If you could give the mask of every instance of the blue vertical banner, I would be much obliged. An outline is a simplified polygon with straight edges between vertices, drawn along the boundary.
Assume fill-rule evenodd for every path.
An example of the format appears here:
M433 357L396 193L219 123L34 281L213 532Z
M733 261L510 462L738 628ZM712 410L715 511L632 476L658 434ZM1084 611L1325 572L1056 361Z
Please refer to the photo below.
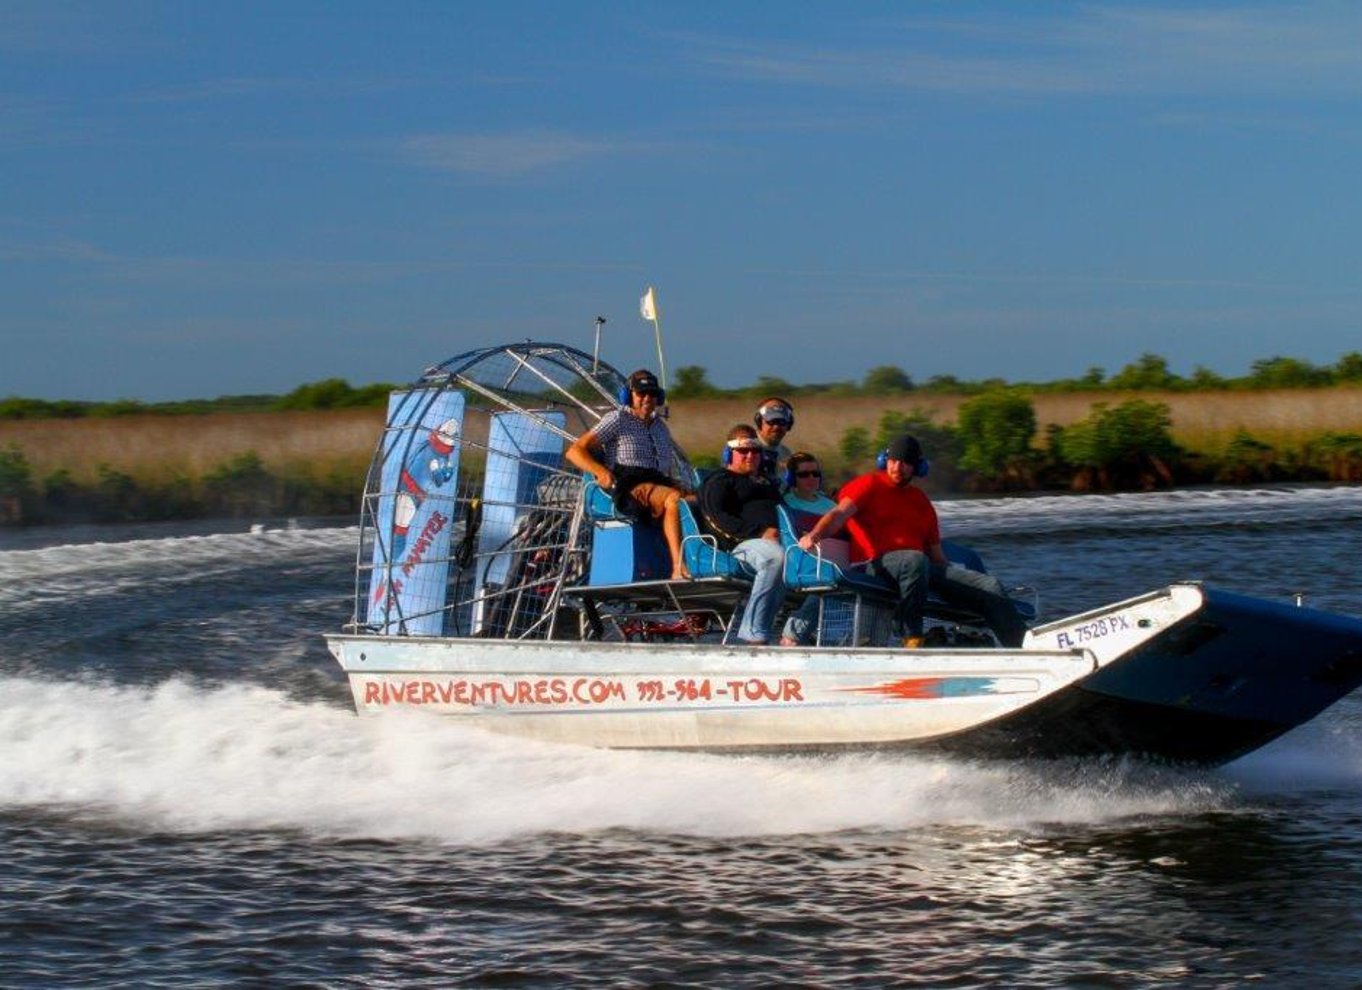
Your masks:
M420 389L390 394L378 502L374 513L375 529L367 624L382 635L440 636L443 631L449 561L465 401L462 393L446 390Z
M478 546L473 634L484 630L486 610L482 595L507 584L511 562L518 548L512 546L518 519L537 503L537 486L561 465L565 439L554 427L564 429L567 419L562 412L544 411L531 415L515 412L496 413L491 417Z

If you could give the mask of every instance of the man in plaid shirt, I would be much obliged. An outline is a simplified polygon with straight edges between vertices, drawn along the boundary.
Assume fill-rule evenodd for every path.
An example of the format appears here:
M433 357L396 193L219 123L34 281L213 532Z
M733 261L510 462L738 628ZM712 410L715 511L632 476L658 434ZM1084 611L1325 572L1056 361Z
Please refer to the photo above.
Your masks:
M671 557L673 581L689 577L682 558L679 500L694 496L671 476L674 456L673 442L666 424L656 413L665 396L653 373L642 368L630 375L628 382L630 404L605 415L594 428L577 439L566 451L567 460L580 470L591 474L603 490L612 491L617 508L628 514L642 514L661 523Z

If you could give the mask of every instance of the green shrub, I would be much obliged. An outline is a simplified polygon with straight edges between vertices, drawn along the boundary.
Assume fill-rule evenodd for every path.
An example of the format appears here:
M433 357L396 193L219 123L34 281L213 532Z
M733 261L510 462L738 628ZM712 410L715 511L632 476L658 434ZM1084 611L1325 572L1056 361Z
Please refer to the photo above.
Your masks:
M278 504L279 486L277 480L265 467L255 451L248 451L231 459L206 473L203 478L206 505L211 513L233 516L269 515Z
M948 393L957 393L969 390L969 383L963 381L956 376L947 374L938 374L930 377L921 388L926 391Z
M1109 388L1119 390L1175 390L1185 385L1185 381L1170 371L1167 360L1159 355L1146 352L1138 359L1125 367L1111 378L1107 384Z
M100 522L124 522L145 518L143 507L143 494L132 476L101 463L97 468L97 475L91 496L93 517Z
M1029 483L1032 477L1031 465L1034 460L1032 444L1037 429L1035 409L1029 398L1015 390L994 390L975 397L961 405L957 418L957 431L961 448L959 467L977 473L987 483L996 485L1017 482Z
M700 366L690 365L678 369L668 391L669 397L678 399L699 398L717 394L719 390L708 381L706 369Z
M847 429L843 434L839 442L839 453L848 466L854 466L864 461L870 456L872 449L871 438L868 430L861 426L855 426Z
M907 433L917 438L923 448L925 456L936 465L957 465L960 457L960 444L957 431L948 426L935 423L931 414L916 410L910 413L889 410L883 413L878 423L872 449L877 454L886 448L896 438Z
M1275 450L1272 446L1251 436L1247 431L1240 429L1236 433L1221 456L1213 477L1214 482L1225 484L1243 484L1270 479L1274 473Z
M914 383L908 374L897 366L885 365L873 368L865 375L862 388L866 394L876 395L900 394L914 390Z
M16 447L11 446L8 450L0 451L0 496L25 497L31 492L31 468L24 454Z
M770 397L785 397L797 391L796 387L786 380L775 376L760 376L754 383L741 391L746 394L759 399Z
M94 418L110 418L145 413L149 409L143 404L135 400L127 399L121 399L115 401L96 404L90 407L88 415Z
M1300 388L1317 387L1332 384L1333 374L1330 369L1318 367L1304 360L1278 356L1253 362L1247 382L1251 387L1264 388Z
M393 386L385 384L368 385L357 389L350 386L345 379L331 378L302 385L275 401L273 408L281 410L316 410L350 408L366 408L384 405Z
M1098 402L1088 417L1059 431L1053 438L1059 458L1078 472L1073 482L1075 488L1149 488L1172 483L1172 466L1182 453L1172 438L1170 410L1166 404L1133 398L1114 407Z
M1320 468L1328 480L1351 482L1362 481L1362 436L1354 433L1327 433L1307 445L1307 460Z
M1350 352L1340 357L1334 367L1333 374L1336 381L1353 383L1362 382L1362 353L1356 352Z

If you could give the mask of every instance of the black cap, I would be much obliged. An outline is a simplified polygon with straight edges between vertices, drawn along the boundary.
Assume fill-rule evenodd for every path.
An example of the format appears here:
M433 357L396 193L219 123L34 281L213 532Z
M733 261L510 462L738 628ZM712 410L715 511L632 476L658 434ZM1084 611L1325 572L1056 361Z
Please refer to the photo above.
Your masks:
M628 385L631 392L642 394L658 394L661 390L656 377L653 373L645 369L641 369L634 372L629 376Z
M917 439L909 435L902 435L894 440L887 449L886 454L887 458L914 465L922 459L923 455L921 446Z

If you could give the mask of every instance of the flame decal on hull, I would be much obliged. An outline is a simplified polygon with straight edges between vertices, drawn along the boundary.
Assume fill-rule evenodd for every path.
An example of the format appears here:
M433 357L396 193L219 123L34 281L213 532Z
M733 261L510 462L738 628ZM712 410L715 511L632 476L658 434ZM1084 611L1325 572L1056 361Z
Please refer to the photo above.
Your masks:
M906 700L929 700L950 697L960 697L1004 693L997 690L997 680L989 677L925 677L903 679L875 686L842 689L853 693L876 694Z

